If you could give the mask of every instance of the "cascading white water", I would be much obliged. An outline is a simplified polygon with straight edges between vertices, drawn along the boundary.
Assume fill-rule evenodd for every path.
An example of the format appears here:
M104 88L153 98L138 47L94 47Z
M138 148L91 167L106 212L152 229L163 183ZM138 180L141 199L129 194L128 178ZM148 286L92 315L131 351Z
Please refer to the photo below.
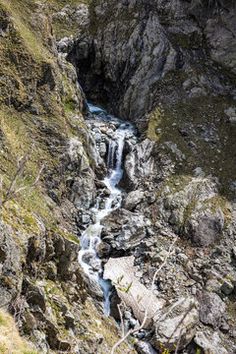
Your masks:
M133 128L131 124L120 122L119 126L115 131L113 139L110 139L108 152L107 163L108 174L103 181L110 193L104 202L104 206L101 210L99 207L99 199L96 204L96 205L92 210L94 214L95 220L94 224L90 225L83 233L81 237L81 247L78 259L84 271L89 277L91 279L99 283L103 291L104 297L104 313L109 316L110 308L110 300L109 300L111 288L110 283L102 278L102 274L103 270L101 261L97 255L97 251L96 250L98 245L101 241L101 232L103 227L100 221L113 211L121 206L122 198L121 190L117 187L122 178L123 172L122 166L123 158L123 154L125 139L133 134ZM90 104L89 107L91 113L95 113L99 115L101 113L105 114L106 113L99 108Z

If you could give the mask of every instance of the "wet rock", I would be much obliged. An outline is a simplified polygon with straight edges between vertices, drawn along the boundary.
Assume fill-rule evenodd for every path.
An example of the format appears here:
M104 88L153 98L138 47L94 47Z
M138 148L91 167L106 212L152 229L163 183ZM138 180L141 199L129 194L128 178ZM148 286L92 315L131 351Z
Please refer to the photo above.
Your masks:
M155 172L154 163L154 159L152 153L154 146L154 142L150 141L149 139L145 139L141 144L136 145L133 151L126 156L125 165L125 171L129 182L134 188L139 185L137 183L143 179L147 178Z
M90 215L86 214L82 214L81 220L82 224L88 224L91 220L91 219Z
M226 309L226 308L225 304L217 294L213 293L206 292L202 292L199 296L198 301L199 299L199 308L200 320L205 324L210 325L216 328L220 325L221 320L225 313Z
M221 287L221 291L226 295L230 295L234 290L234 285L230 280L224 279L224 281Z
M107 147L105 142L101 142L99 146L99 150L100 156L104 158L107 152Z
M104 242L100 242L102 243L99 243L96 250L97 252L98 257L100 258L107 257L109 256L111 251L111 247L108 243Z
M154 349L149 342L141 341L143 340L139 340L134 344L135 348L139 354L154 354L158 353Z

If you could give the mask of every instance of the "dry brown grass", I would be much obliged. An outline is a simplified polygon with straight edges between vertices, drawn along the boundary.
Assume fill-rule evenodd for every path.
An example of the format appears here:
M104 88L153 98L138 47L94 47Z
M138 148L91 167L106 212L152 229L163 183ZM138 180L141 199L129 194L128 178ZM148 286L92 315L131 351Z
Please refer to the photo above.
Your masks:
M33 346L28 343L23 339L21 338L17 329L14 321L12 317L8 314L2 310L0 310L0 354L35 354L39 353L33 348Z

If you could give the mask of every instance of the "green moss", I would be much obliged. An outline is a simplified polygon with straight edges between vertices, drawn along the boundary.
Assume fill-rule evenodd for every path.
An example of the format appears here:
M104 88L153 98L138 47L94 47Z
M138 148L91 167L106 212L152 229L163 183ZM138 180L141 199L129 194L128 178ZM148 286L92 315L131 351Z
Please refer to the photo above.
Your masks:
M74 234L68 232L67 230L59 228L60 227L54 226L52 229L52 230L54 233L59 235L64 238L77 244L80 244L80 240L79 240L78 236L77 236Z
M72 21L68 23L63 19L55 18L55 15L53 18L53 29L57 39L59 39L67 36L68 37L72 35L76 35L76 34L78 30L78 25L77 23ZM88 4L92 1L90 0L49 0L48 3L50 5L49 8L50 13L53 14L58 12L63 8L68 5L70 5L70 7L75 9L79 4Z
M176 104L158 106L150 115L148 128L146 133L148 138L158 142L158 146L171 155L176 166L175 171L175 175L193 175L193 170L197 167L201 167L206 175L212 175L218 177L220 182L220 191L223 197L231 199L235 193L230 189L230 185L233 181L236 174L236 166L235 162L236 156L236 142L235 138L236 132L236 127L228 123L224 111L228 107L234 105L231 99L226 97L202 97L200 98L192 98L185 102L180 102ZM184 159L180 159L172 153L165 142L172 142L184 154ZM212 143L203 137L205 130L213 129L213 135L216 136L216 141ZM187 136L180 132L185 129L188 131ZM188 145L191 141L192 146Z
M65 106L65 111L68 112L73 112L76 108L76 104L72 101L74 100L70 100L66 102L65 101L64 108Z
M1 5L10 13L14 22L16 30L20 37L23 41L24 45L35 59L41 61L45 61L46 59L51 60L52 58L51 54L47 51L45 46L42 43L42 39L38 35L38 33L34 31L27 20L29 17L29 10L34 10L36 1L22 0L14 0L10 1L6 0L0 0Z
M160 139L160 133L158 133L158 127L164 117L164 111L161 106L159 106L150 114L148 122L147 136L150 140L157 141Z
M4 326L7 324L7 320L6 317L2 314L4 313L0 313L0 326Z

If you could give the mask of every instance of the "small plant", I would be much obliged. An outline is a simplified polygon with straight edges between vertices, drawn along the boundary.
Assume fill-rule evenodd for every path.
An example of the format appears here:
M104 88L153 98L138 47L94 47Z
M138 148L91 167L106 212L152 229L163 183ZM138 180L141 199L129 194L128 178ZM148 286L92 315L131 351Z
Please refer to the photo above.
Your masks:
M170 354L170 351L166 348L165 348L163 344L160 344L160 353L163 354Z
M121 281L123 280L123 276L117 278L117 282L114 283L115 286L121 291L127 293L129 292L132 286L132 282L130 282L125 288L122 284L121 286Z

